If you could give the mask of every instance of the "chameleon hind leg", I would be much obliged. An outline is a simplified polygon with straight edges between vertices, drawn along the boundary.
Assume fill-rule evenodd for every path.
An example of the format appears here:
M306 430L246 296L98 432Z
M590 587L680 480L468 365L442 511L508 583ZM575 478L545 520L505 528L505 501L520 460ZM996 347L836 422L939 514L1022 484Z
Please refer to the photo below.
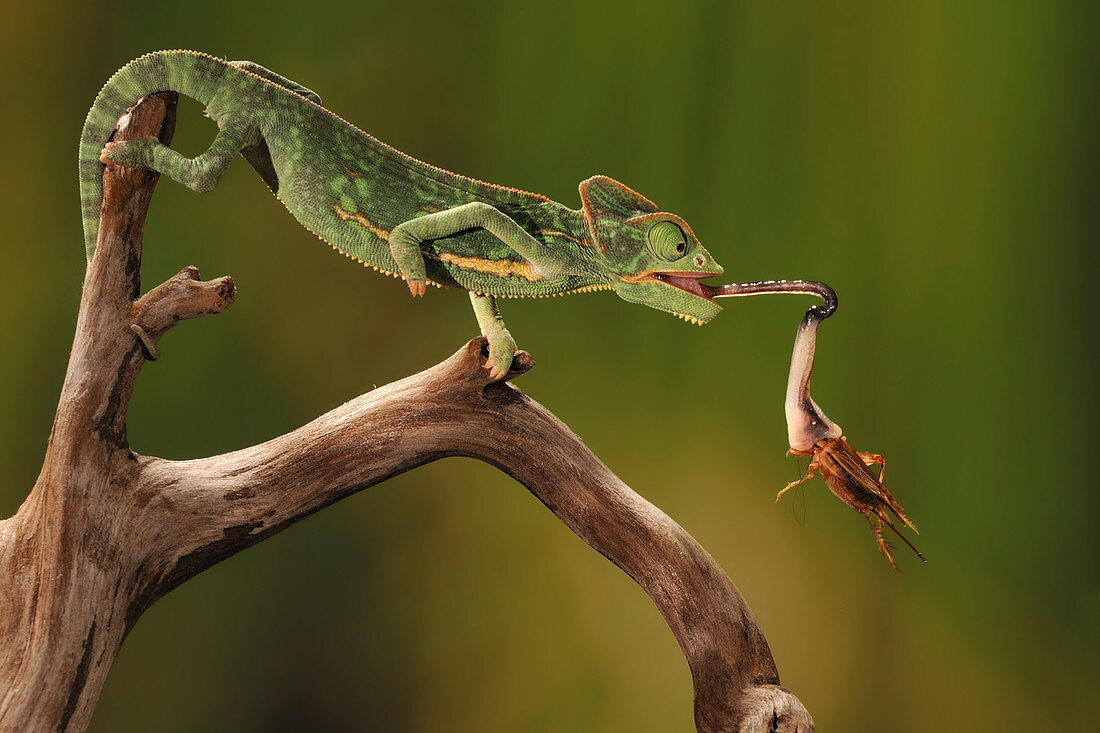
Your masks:
M488 340L489 354L486 365L491 377L496 380L502 379L507 373L511 365L516 349L516 345L499 312L495 300L492 296L470 292L470 298L482 334Z
M454 208L409 220L393 228L389 236L390 250L413 295L423 295L426 289L426 270L421 246L426 242L450 236L465 230L480 228L488 231L526 260L537 267L545 278L560 269L560 264L541 242L533 237L512 219L494 207L483 202L472 202Z
M259 133L251 118L245 115L234 115L225 118L219 122L219 132L208 149L193 159L187 158L154 138L149 138L107 143L101 154L101 161L151 170L162 174L200 193L210 191L215 187L238 152L243 148L258 143Z

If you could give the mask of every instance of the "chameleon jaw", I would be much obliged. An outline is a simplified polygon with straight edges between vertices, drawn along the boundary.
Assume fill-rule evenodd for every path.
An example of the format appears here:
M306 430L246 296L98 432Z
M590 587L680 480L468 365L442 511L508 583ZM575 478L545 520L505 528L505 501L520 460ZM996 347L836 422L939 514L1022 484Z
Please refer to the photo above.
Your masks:
M658 283L670 287L706 302L706 307L691 302L669 303L657 305L647 300L638 301L665 311L687 322L697 325L703 325L708 322L722 310L713 300L712 293L721 290L712 286L701 284L700 279L718 276L722 272L648 271L636 276L620 276L624 283L642 284L647 283Z
M640 279L658 282L666 284L708 301L712 303L715 295L721 292L721 288L703 284L700 280L716 276L721 273L693 272L648 272Z

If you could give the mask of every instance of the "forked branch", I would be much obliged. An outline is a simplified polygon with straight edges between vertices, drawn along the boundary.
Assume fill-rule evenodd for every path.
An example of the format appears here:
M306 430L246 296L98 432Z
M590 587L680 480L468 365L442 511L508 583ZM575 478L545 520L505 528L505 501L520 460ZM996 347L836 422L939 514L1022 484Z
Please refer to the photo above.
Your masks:
M42 473L17 515L0 523L0 730L85 730L109 668L128 630L151 603L199 572L344 497L403 472L445 456L468 456L495 465L525 486L582 539L634 578L663 614L687 658L695 684L696 725L699 731L809 731L813 723L798 699L782 688L768 645L740 594L713 559L676 523L624 484L554 415L507 382L533 365L522 353L505 381L493 382L484 368L484 341L475 339L436 367L362 395L294 431L257 446L210 458L176 462L133 454L126 439L125 413L140 366L157 352L157 339L178 320L219 312L232 302L234 289L228 277L204 283L190 267L139 298L142 227L156 177L144 171L107 168L102 223L96 253L88 269L73 350ZM175 95L157 94L147 99L120 122L117 139L157 136L168 143L174 118Z

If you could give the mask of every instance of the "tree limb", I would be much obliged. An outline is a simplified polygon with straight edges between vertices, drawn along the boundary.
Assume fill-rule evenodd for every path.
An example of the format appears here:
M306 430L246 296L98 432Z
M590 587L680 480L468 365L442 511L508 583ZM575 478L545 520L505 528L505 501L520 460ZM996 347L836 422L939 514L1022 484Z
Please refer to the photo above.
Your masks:
M133 454L126 439L125 413L141 364L156 356L156 340L179 320L219 312L231 304L235 291L229 277L203 283L190 267L139 298L142 230L156 175L108 165L99 241L87 273L71 358L41 474L16 516L0 522L0 731L49 730L78 731L86 729L109 668L126 634L149 605L192 576L350 494L445 456L468 456L495 465L524 485L576 534L636 580L662 613L683 650L695 682L695 721L699 731L810 731L814 725L800 701L781 687L768 645L740 594L715 561L677 524L619 480L558 418L507 382L534 364L523 352L504 381L492 382L484 367L484 340L473 340L440 365L358 397L290 433L249 448L200 460L172 461ZM164 92L148 98L122 119L115 140L154 136L171 141L176 95Z

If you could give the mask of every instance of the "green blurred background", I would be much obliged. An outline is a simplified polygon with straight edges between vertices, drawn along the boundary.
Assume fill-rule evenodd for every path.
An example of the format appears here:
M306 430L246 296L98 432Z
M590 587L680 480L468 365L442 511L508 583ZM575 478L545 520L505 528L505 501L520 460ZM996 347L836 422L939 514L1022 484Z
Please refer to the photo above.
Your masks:
M612 469L691 532L736 580L769 640L782 676L826 731L1097 730L1100 586L1095 524L1100 503L1090 449L1097 399L1091 338L1097 226L1096 6L1044 3L619 3L190 3L104 7L70 1L48 4L6 3L0 34L4 83L3 286L0 290L0 517L15 512L39 469L72 336L84 269L74 151L93 94L118 66L148 50L182 47L257 61L318 91L331 109L403 151L450 169L577 204L576 183L594 173L610 174L687 219L733 279L812 278L833 284L843 305L821 331L814 395L858 447L888 456L891 488L921 528L926 567L899 548L900 579L879 556L864 522L815 482L777 507L773 494L799 470L785 454L782 396L792 338L806 298L729 301L724 315L703 329L605 295L503 304L511 329L538 365L519 385L565 420ZM499 471L454 458L420 469L351 498L195 578L149 609L120 651L93 723L93 730L692 731L690 675L673 638L643 592ZM235 164L218 190L202 197L167 181L159 186L146 232L145 287L193 263L208 277L233 274L240 296L228 313L176 328L140 378L129 420L135 450L176 459L223 452L283 433L365 390L437 363L476 333L464 293L438 290L413 303L402 285L352 266L298 226L244 163ZM191 101L182 105L176 147L201 152L215 130Z

